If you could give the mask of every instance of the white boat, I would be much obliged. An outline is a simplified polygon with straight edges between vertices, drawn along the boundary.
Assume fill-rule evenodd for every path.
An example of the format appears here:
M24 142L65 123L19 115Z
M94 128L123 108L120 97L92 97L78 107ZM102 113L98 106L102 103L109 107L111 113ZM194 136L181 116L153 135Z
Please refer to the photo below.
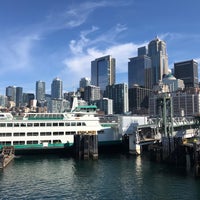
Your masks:
M98 132L104 130L99 121L99 118L95 116L96 106L92 105L93 106L79 106L74 109L73 112L65 113L27 113L23 118L19 119L15 118L9 113L0 113L0 147L13 145L15 149L22 148L44 148L63 147L72 146L74 142L74 134L98 134Z

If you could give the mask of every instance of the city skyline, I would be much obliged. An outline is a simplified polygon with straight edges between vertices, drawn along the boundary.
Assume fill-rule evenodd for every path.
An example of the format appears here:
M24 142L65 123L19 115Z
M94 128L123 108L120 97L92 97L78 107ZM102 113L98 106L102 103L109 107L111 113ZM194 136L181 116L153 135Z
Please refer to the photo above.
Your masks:
M23 87L24 92L31 92L35 93L35 85L36 81L41 80L46 83L46 93L50 93L52 80L58 76L63 82L63 88L64 92L71 91L79 87L79 82L82 77L90 77L91 61L102 56L110 55L116 59L116 83L128 83L128 64L129 58L137 56L137 49L147 44L157 36L166 42L169 62L169 68L173 68L174 63L194 59L199 63L200 61L200 31L197 24L199 16L198 10L200 3L196 0L191 3L178 0L175 2L170 0L166 3L158 0L153 1L134 1L130 0L125 2L120 0L112 1L78 1L74 2L67 0L61 0L58 2L52 0L34 1L29 1L21 0L15 1L7 0L9 1L0 0L1 5L0 10L0 25L1 31L0 36L0 94L4 95L6 86L13 85L17 87Z

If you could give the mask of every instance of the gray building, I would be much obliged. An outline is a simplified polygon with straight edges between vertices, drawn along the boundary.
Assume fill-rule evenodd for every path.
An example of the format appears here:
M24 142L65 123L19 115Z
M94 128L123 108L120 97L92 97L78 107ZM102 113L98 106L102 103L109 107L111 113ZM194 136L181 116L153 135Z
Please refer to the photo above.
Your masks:
M152 90L136 85L135 85L131 88L129 88L129 111L130 111L134 114L148 114L149 112L149 97L151 96L152 92Z
M168 74L168 57L166 47L166 43L158 38L155 38L155 39L150 42L149 41L148 48L148 55L151 59L152 69L152 80L154 86L159 80L163 81L162 80L164 74Z
M97 86L99 86L102 93L102 95L105 90L107 85L110 85L115 84L115 60L113 57L112 59L110 55L105 56L100 58L98 58L91 62L91 84Z
M6 96L8 97L8 101L14 101L16 104L16 87L14 86L9 86L7 87L6 88Z
M190 60L186 61L174 63L174 76L178 79L182 79L184 82L186 88L199 88L198 71L198 62L194 60Z
M45 92L46 94L45 90L46 92L45 86L45 82L43 81L37 81L36 84L36 98L38 102L42 102L45 101Z
M61 79L57 78L56 78L52 81L51 88L51 98L54 99L62 99L63 97L63 83Z
M21 87L16 87L16 106L19 107L23 104L23 88Z
M91 80L89 78L85 77L81 78L79 85L80 88L84 88L90 85L91 85Z
M152 77L151 58L146 55L147 49L146 51L146 47L140 47L142 48L138 48L138 56L136 57L130 58L128 64L128 82L129 88L132 88L134 84L138 84L137 85L149 88L152 88Z
M100 99L100 87L92 85L85 87L84 96L84 100L88 102L88 103L92 103L90 102L98 100Z
M128 85L124 83L121 84L109 85L106 87L105 96L108 98L113 100L113 113L116 114L122 114L128 112L129 108L128 103Z

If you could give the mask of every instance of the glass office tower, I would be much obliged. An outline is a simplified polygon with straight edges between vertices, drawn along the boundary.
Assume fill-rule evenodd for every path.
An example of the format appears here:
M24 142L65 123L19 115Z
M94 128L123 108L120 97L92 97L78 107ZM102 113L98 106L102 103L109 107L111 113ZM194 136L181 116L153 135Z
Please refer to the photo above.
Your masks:
M110 85L115 84L115 59L109 55L107 56L103 56L105 57L98 58L91 62L91 84L94 85L99 86L102 93L103 92L104 92L106 88L107 85Z

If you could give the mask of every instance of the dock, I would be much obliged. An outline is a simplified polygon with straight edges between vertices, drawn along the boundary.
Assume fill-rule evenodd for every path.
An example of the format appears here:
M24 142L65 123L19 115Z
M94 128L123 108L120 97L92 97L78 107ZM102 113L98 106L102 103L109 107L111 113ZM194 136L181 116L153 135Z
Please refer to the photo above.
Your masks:
M12 146L4 146L2 150L2 153L0 155L0 169L2 169L6 167L14 158L14 152L15 154L14 147Z

